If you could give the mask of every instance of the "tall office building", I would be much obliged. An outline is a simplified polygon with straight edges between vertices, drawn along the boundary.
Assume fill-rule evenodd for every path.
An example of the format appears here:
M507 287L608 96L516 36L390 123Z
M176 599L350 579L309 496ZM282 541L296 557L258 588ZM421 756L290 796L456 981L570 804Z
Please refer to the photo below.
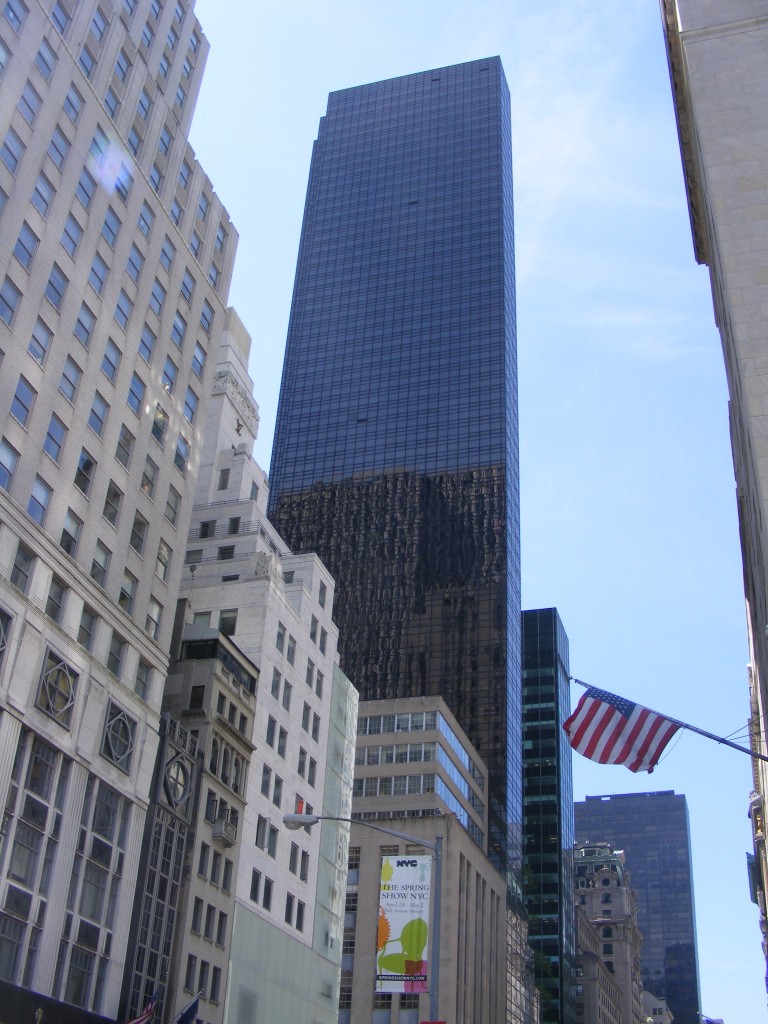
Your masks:
M637 923L642 934L641 967L643 986L652 993L665 999L677 1024L699 1024L700 1001L691 856L686 798L671 791L589 797L575 804L576 842L591 844L603 842L624 853L637 901Z
M569 641L556 608L523 611L522 617L523 670L522 674L524 805L523 817L525 898L529 921L529 942L535 953L535 977L541 993L541 1021L556 1024L573 1024L576 1019L574 966L576 955L576 938L573 849L574 827L571 748L562 727L570 712Z
M5 0L0 6L0 228L5 243L0 258L0 797L5 809L0 867L0 976L7 1019L75 1020L117 1015L145 819L159 737L161 699L205 416L238 238L186 140L208 48L190 0ZM169 950L152 948L161 965Z
M749 675L752 747L768 755L768 510L767 414L768 384L763 365L768 345L768 316L766 310L766 252L768 248L768 197L765 186L768 169L765 140L768 135L768 78L761 73L768 60L768 0L731 0L727 5L693 0L662 0L661 4L696 260L710 269L716 323L721 335L729 394L730 433L736 480L750 656ZM764 955L768 961L768 862L764 824L768 791L768 764L753 761L754 787L749 806L754 835L755 881L752 893L759 906Z
M293 551L315 550L335 578L341 667L366 699L442 695L489 769L488 856L517 883L521 824L519 521L511 151L509 95L499 58L490 58L332 93L314 146L287 344L271 473L270 517Z

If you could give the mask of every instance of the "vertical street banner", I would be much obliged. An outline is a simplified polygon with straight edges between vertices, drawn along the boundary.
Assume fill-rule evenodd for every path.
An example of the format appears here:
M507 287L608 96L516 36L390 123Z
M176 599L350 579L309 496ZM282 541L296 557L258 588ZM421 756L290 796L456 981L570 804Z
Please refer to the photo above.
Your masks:
M407 856L384 856L381 867L377 938L376 991L392 993L422 993L428 991L428 968L429 912L432 860L431 856Z

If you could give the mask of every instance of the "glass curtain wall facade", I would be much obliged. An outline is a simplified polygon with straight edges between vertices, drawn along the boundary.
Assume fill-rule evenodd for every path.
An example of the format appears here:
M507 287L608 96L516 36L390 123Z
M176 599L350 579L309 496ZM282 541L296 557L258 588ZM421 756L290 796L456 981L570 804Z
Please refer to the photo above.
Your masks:
M523 671L522 675L523 715L524 885L530 945L534 951L535 981L541 993L541 1024L573 1024L576 1020L574 967L576 954L574 869L573 860L574 826L571 748L561 726L570 713L569 642L556 608L524 611L522 617Z
M576 839L580 842L608 842L617 850L624 850L631 883L637 897L637 922L643 937L641 953L641 973L644 987L655 995L665 998L677 1024L699 1024L700 1001L690 839L686 798L671 791L589 797L575 804Z
M516 879L521 817L519 522L510 99L500 60L495 57L332 93L314 146L290 320L271 473L270 517L293 551L316 550L337 580L335 618L339 626L341 667L366 699L441 694L490 768L489 857Z

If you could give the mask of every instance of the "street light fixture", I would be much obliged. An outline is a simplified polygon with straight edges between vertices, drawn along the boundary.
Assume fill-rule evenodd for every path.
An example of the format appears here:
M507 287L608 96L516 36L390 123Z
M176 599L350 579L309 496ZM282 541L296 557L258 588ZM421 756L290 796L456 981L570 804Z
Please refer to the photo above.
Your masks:
M442 858L442 836L437 835L433 843L422 838L398 831L363 820L332 816L301 813L288 813L283 816L283 821L286 827L293 830L312 826L323 820L334 821L363 826L413 844L425 847L434 852L434 862L433 887L434 891L431 952L432 978L430 985L430 1017L432 1021L438 1021L439 993L439 969L441 918Z

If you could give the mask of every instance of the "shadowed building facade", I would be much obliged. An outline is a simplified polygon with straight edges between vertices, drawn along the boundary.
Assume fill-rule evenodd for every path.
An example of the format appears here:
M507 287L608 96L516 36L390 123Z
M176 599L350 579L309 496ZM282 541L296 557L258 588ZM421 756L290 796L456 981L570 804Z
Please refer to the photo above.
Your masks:
M337 580L335 617L339 627L341 667L366 699L442 695L489 768L489 858L518 885L521 810L519 522L511 151L509 95L499 58L491 58L332 93L314 146L288 336L271 473L270 517L293 551L316 550Z
M644 988L665 999L677 1024L699 1024L700 1003L692 871L687 804L684 796L670 791L590 797L575 804L576 840L580 843L609 843L615 850L623 850L637 900L637 924L642 934L641 971Z

